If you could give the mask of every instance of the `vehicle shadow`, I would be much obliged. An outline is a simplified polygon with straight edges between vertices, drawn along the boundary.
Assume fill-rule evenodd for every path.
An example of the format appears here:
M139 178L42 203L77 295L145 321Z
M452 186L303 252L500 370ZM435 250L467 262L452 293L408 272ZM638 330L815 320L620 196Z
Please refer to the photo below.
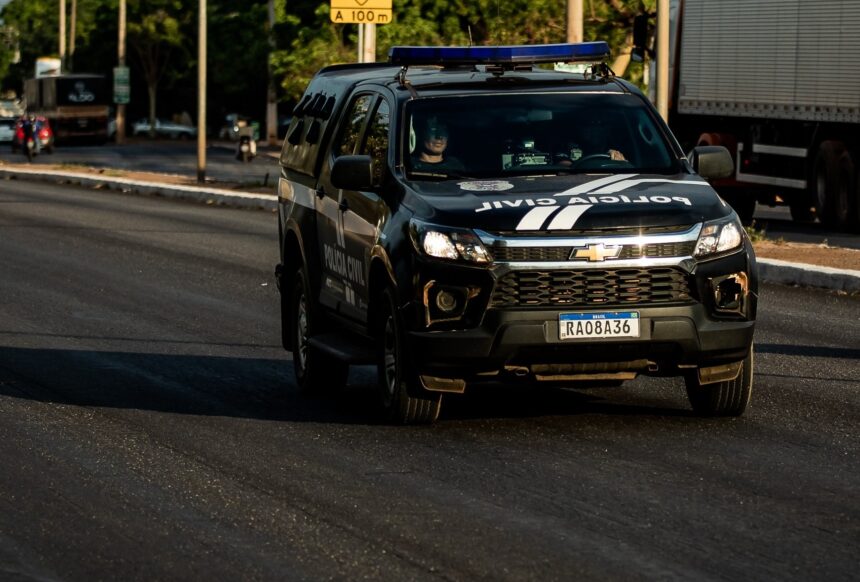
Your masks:
M0 396L75 406L141 410L179 414L249 418L262 420L343 424L380 424L385 422L376 403L375 369L365 367L352 371L348 388L335 395L306 395L300 393L294 382L292 364L290 360L105 351L0 347ZM589 391L573 391L553 387L493 384L475 386L462 395L447 395L442 419L458 419L523 418L593 414L653 417L691 416L681 392L671 399L650 399L623 388Z

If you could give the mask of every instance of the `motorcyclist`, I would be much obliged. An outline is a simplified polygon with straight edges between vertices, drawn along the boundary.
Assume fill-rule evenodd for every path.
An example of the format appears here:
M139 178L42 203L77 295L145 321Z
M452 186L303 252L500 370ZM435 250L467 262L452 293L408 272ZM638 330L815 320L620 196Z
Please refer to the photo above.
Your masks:
M38 134L40 127L34 114L28 114L22 123L23 139L22 146L26 152L27 145L29 140L33 139L33 153L36 154L40 152L40 144Z
M257 146L252 127L245 126L238 129L238 140L236 154L236 158L246 162L251 160L257 155Z

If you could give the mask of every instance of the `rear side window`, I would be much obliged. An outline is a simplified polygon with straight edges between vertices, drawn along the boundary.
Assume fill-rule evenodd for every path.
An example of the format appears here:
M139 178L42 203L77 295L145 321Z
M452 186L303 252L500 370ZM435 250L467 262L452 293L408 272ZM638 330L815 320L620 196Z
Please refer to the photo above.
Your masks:
M389 106L386 101L381 100L379 105L368 128L366 142L362 152L372 157L373 163L373 179L374 185L381 185L387 161L388 146L389 142L390 112Z
M346 116L344 126L335 148L335 156L350 155L355 153L364 123L373 100L373 95L361 95L356 98L351 105Z

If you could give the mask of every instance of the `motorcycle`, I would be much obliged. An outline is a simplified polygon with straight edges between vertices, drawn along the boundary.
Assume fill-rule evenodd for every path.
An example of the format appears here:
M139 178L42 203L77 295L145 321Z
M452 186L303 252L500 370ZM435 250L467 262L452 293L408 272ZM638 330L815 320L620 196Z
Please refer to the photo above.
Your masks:
M257 152L256 142L253 138L253 136L242 132L239 137L237 148L236 158L246 163L251 161L256 156Z
M24 150L28 160L28 162L31 162L33 158L38 152L36 143L33 135L26 136Z

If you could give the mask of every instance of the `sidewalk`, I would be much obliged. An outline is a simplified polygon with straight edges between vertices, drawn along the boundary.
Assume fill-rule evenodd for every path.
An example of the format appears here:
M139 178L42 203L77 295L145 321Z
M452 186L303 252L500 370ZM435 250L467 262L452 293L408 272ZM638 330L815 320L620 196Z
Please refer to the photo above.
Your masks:
M159 196L234 207L259 209L277 211L276 176L271 184L250 187L246 184L209 181L201 185L193 177L173 174L52 165L5 164L0 164L0 179L19 179L74 184L99 189L108 189L128 193ZM754 243L758 260L760 277L766 282L822 288L849 293L860 293L860 250L800 243L783 243L765 240Z

